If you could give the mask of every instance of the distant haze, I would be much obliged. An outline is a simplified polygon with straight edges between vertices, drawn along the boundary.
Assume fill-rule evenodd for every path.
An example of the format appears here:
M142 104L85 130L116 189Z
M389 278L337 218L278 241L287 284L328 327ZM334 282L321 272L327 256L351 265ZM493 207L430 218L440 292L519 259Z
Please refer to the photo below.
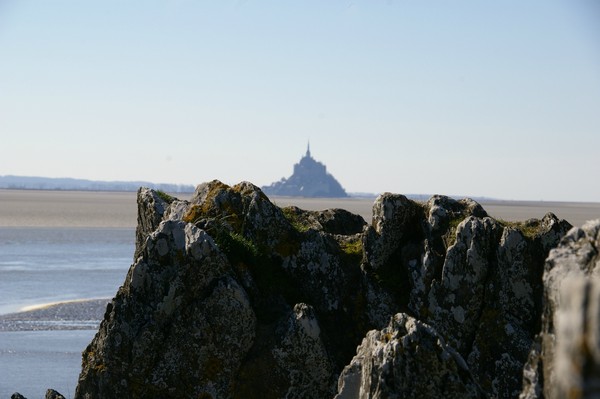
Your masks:
M0 176L0 188L9 189L59 190L107 191L136 191L141 187L146 187L171 193L190 193L194 191L195 187L191 185L180 185L165 183L158 183L139 181L94 181L81 179L65 178L52 178L21 176L12 176Z
M600 6L596 0L418 1L184 1L180 0L109 2L7 0L0 3L0 175L38 176L110 181L145 181L192 185L218 178L229 185L246 179L260 187L290 176L309 139L313 157L324 164L347 192L434 193L521 200L600 201L600 186L596 181L600 166Z

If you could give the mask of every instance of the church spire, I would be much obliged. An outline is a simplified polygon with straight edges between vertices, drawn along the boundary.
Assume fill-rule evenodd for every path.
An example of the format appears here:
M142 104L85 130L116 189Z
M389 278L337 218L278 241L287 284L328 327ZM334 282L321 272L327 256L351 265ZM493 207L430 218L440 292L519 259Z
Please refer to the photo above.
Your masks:
M307 148L306 157L311 158L310 147L310 141L308 141Z

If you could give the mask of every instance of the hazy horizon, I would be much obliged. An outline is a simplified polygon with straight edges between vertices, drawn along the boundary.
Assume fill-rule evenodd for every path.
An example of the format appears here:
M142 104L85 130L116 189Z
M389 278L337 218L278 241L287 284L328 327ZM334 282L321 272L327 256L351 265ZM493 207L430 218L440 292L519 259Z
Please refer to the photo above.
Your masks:
M0 175L35 176L110 181L142 181L192 185L216 179L232 185L247 180L260 187L290 176L310 140L312 153L348 192L464 195L510 200L600 202L600 187L593 179L600 168L600 112L600 5L592 0L545 0L493 2L396 1L266 2L232 0L220 2L176 0L162 1L97 2L8 0L0 3L0 107L0 133Z

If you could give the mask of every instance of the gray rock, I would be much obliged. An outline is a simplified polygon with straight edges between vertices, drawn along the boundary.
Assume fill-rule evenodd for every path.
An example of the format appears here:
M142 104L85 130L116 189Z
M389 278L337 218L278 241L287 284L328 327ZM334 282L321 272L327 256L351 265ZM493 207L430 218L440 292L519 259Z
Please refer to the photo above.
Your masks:
M65 397L63 395L56 391L52 389L48 389L45 396L45 399L65 399Z
M209 235L192 225L182 222L164 221L147 238L142 255L130 270L123 286L108 307L98 333L83 355L83 366L75 398L129 397L134 398L163 396L194 397L207 394L213 397L230 397L234 378L254 340L256 319L245 291L236 281L230 266Z
M283 397L290 398L316 398L332 396L334 387L331 383L332 367L326 348L321 339L321 329L314 310L311 306L302 303L296 305L288 318L278 331L279 341L272 351L275 365L277 372L285 375L285 380L289 381L289 386Z
M373 215L372 226L365 238L365 249L366 261L371 269L376 270L380 268L389 261L391 257L395 254L410 235L410 234L420 230L420 223L423 218L423 208L416 203L401 195L386 193L379 196L376 200L373 206Z
M152 232L157 229L159 224L162 220L168 205L167 201L161 197L157 191L143 187L138 190L137 197L138 211L136 233L136 247L134 257L134 262L142 253L146 238Z
M544 261L549 251L569 229L570 225L550 214L539 220L530 220L522 223L498 221L488 216L479 204L469 199L458 201L442 196L433 196L426 205L420 205L400 195L384 194L375 201L373 223L364 235L365 257L367 315L371 325L382 329L384 320L399 310L409 312L436 329L467 361L471 370L484 390L492 397L517 397L522 388L521 371L526 360L535 335L539 330L542 290L541 278Z
M523 365L529 357L533 363L526 369L532 380L543 382L536 370L544 357L543 334L536 340L542 313L544 259L571 226L551 215L521 223L493 220L475 201L436 196L423 205L396 194L384 194L375 201L371 226L359 217L338 209L310 213L294 207L278 209L259 188L245 181L232 187L215 180L198 186L190 201L182 201L145 188L138 192L138 223L135 261L117 295L108 306L96 337L85 351L76 397L207 397L232 398L332 397L341 371L340 397L481 396L508 398L519 395ZM574 233L574 242L591 229ZM529 352L533 345L539 343L539 352ZM359 359L376 359L368 364Z
M544 299L541 331L531 351L523 373L523 391L520 398L591 398L600 395L600 314L598 306L600 302L600 220L588 222L580 228L572 228L556 248L552 249L546 261L543 277L544 291Z
M396 398L479 398L484 396L471 374L464 359L453 349L444 343L444 339L432 327L400 312L394 316L387 327L380 331L374 330L369 332L357 350L357 354L343 371L339 378L337 399Z

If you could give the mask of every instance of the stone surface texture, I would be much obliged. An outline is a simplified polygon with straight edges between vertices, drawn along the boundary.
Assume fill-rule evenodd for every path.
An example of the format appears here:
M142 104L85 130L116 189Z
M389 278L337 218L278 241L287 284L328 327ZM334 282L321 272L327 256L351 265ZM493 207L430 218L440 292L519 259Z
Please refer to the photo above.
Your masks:
M485 396L472 376L464 359L452 348L446 345L443 338L430 326L402 313L395 314L386 328L369 332L357 350L357 354L343 371L339 379L337 399L380 398L481 398Z
M536 339L536 345L532 348L524 372L524 386L521 398L594 398L600 395L600 220L588 221L583 227L571 229L556 248L552 249L546 261L543 277L544 289L544 301L541 332Z
M215 180L198 186L190 201L182 201L149 189L139 189L135 260L115 298L108 306L98 332L84 353L76 398L126 397L131 398L303 398L518 397L523 387L523 371L543 389L543 381L536 364L544 364L544 335L539 331L551 327L545 318L558 306L543 301L560 298L548 289L549 263L544 260L572 226L552 214L520 223L493 219L474 200L435 196L425 203L414 202L401 195L385 193L374 202L372 223L343 210L305 211L295 207L279 208L257 187L245 181L232 187ZM562 242L576 241L593 233L591 226L568 235ZM570 255L555 255L591 268L579 258L583 249ZM595 296L596 287L585 285L586 299ZM584 303L572 300L572 308Z

